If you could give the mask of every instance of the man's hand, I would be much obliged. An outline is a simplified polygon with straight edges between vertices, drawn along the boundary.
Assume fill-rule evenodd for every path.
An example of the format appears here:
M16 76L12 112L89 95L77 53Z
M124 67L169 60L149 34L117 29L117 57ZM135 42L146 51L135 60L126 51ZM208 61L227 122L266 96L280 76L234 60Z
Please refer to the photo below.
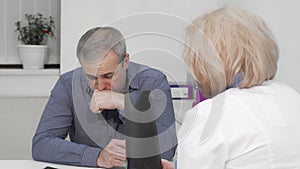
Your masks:
M174 169L175 167L173 163L168 161L164 159L161 160L163 169Z
M97 165L100 167L110 168L114 166L121 166L123 165L125 160L126 160L126 149L125 140L122 140L112 139L108 145L103 149L98 157L97 161Z
M93 112L100 112L104 109L116 109L123 110L124 108L124 94L108 90L98 91L100 90L95 90L93 95L89 104L90 110Z

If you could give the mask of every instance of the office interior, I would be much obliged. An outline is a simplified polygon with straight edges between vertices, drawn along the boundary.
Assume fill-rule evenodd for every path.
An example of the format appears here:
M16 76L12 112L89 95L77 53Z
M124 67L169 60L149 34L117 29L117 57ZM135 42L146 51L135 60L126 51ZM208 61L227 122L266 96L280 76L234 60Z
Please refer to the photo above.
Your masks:
M0 160L31 160L31 141L44 107L50 95L50 92L60 75L79 66L76 56L76 47L78 39L88 28L105 25L116 27L124 34L127 42L127 49L130 56L130 60L157 68L167 75L170 84L179 84L183 89L173 88L173 94L179 97L173 100L176 117L176 126L178 130L186 111L191 108L195 99L195 93L191 96L183 96L193 88L186 88L186 85L194 85L183 61L183 44L185 27L194 19L207 11L226 5L230 5L250 11L262 17L269 26L278 42L280 50L280 55L276 80L286 83L300 93L300 70L299 65L300 23L297 18L300 14L299 7L300 1L294 0L254 0L250 1L232 0L167 0L163 1L157 0L133 0L129 1L113 0L20 0L0 0L0 40L0 66L0 104L0 131L1 135L0 144ZM7 65L19 65L20 61L16 48L17 43L14 22L22 17L25 12L41 12L56 17L56 37L48 41L52 51L45 63L49 65L57 65L50 69L28 70L7 67Z

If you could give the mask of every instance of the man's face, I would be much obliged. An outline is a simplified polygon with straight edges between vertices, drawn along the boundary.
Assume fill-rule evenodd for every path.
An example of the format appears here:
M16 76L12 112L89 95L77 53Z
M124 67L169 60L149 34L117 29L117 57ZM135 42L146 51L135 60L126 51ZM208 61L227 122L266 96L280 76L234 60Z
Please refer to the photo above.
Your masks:
M126 83L126 70L128 67L129 61L129 57L127 53L124 59L124 60L120 62L118 57L116 53L112 50L111 50L98 62L100 63L90 64L85 64L83 60L82 63L83 70L87 78L88 83L91 88L95 90L96 89L100 91L105 90L112 90L117 92L121 92L121 90L125 87Z

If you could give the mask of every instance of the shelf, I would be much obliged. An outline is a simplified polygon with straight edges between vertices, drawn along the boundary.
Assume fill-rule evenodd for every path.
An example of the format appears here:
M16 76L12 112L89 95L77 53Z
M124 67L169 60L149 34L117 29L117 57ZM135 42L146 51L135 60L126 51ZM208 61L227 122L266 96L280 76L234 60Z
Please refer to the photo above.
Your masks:
M15 75L19 76L26 75L24 76L31 75L59 75L59 69L44 69L34 70L18 69L0 69L0 76L5 75L11 75L15 76Z

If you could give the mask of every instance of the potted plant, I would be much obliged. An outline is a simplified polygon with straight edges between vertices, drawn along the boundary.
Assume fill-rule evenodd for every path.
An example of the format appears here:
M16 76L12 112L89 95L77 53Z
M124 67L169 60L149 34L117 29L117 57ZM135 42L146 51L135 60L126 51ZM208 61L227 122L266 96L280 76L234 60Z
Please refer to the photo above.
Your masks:
M51 16L45 17L40 12L36 14L25 14L25 18L26 24L23 26L21 21L17 21L15 24L17 28L15 30L18 34L18 39L21 43L17 48L19 53L22 64L24 69L39 69L44 68L44 64L48 54L48 47L45 39L48 37L53 37L54 35L53 31L55 28L54 18Z

